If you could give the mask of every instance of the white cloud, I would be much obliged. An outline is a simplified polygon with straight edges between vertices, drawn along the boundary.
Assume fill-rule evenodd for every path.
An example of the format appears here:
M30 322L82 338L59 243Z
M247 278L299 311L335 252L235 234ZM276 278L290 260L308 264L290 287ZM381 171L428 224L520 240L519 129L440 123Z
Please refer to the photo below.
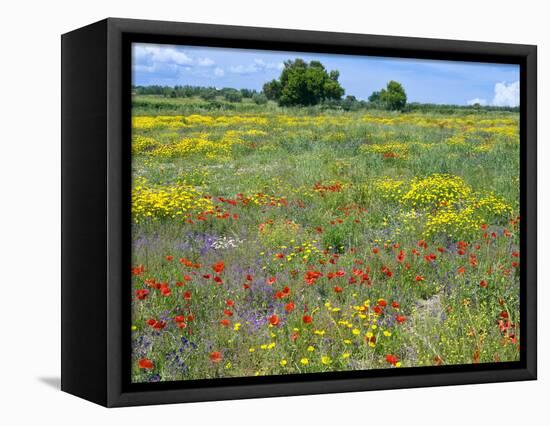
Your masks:
M143 73L152 73L156 71L157 69L158 68L154 65L135 65L134 68L135 71Z
M483 98L475 98L467 101L467 105L473 105L477 103L483 105L514 107L519 106L520 98L520 90L519 81L511 82L512 83L500 82L495 84L494 89L494 97L490 102Z
M284 65L283 63L275 63L265 62L264 60L260 59L254 59L254 63L256 64L258 68L263 69L281 69L285 66Z
M259 71L259 69L255 64L251 64L246 66L242 65L238 65L229 67L229 71L233 73L240 74L251 74Z
M214 70L214 75L218 77L223 77L225 74L224 70L222 68L218 67L217 66Z
M494 89L495 95L491 105L498 106L507 106L514 107L519 105L520 89L518 81L508 84L504 82L500 83L496 83Z
M482 105L487 105L487 101L486 99L474 98L475 99L468 100L467 103L469 105L473 105L477 104Z
M188 65L193 63L193 59L188 56L182 51L172 47L146 46L138 45L134 47L134 56L138 62L144 62L152 64L164 63L180 65Z
M197 62L198 65L204 67L209 67L214 65L215 63L212 59L208 58L199 58Z
M283 63L266 62L261 59L254 59L252 64L231 66L229 69L230 72L238 74L250 74L259 72L267 70L279 70L284 67Z

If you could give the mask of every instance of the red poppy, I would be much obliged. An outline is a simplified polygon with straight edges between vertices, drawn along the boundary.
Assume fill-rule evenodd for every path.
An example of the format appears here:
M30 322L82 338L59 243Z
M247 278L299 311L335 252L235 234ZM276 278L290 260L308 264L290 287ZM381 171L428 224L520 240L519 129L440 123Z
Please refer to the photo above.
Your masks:
M378 254L379 253L379 249L378 247L374 247L372 250L372 251L374 254Z
M435 254L431 253L425 256L425 260L428 262L432 262L436 260L436 258L437 258Z
M226 305L230 307L233 307L234 305L234 301L230 299L226 300Z
M420 281L424 281L424 277L419 275L416 275L415 280L415 281L420 282Z
M418 241L417 245L418 247L426 249L428 246L425 240L421 240L419 241Z
M386 357L386 361L390 364L395 366L398 362L399 362L397 357L396 356L391 354L387 354Z
M163 288L161 283L157 283L154 279L150 279L144 281L146 285L147 285L152 288L159 289Z
M488 284L487 285L487 281L483 280L481 280L479 284L481 286L479 287L486 288Z
M400 251L396 257L397 262L401 263L403 262L405 258L405 254L403 250L400 250Z
M248 274L246 277L247 282L248 281L252 281L253 279L252 275Z
M463 268L462 266L458 268L457 271L458 274L464 274L466 270L464 266Z
M177 315L179 316L175 316L174 319L175 322L184 322L185 320L185 316L183 315Z
M215 351L210 353L209 357L212 362L216 363L220 362L223 358L223 356L220 351Z
M137 299L142 300L144 300L149 294L149 290L147 289L139 289L137 290L136 291L136 295Z
M230 322L228 319L222 319L221 321L220 319L220 324L225 327L229 326Z
M187 321L190 322L194 321L194 315L191 314L187 316Z
M218 274L219 274L224 270L225 266L224 262L222 261L218 261L220 262L216 262L212 267L213 270Z
M192 280L191 276L187 275L183 275L185 276L183 277L184 281L190 281Z
M166 287L161 287L160 291L163 296L170 296L171 294L171 290L170 288L165 286Z
M149 319L147 322L147 324L151 326L152 328L157 330L161 330L165 327L166 323L163 321L158 321L154 319Z
M360 276L364 274L364 271L363 271L359 269L353 268L352 270L352 274L359 277Z
M191 298L191 291L187 290L189 291L185 291L183 296L185 300L190 300Z
M377 305L381 307L385 307L387 306L387 302L383 299L379 299L377 302Z
M278 325L280 321L278 316L274 314L270 317L269 318L269 323L274 326L276 326Z
M212 278L211 277L211 275L209 274L205 274L204 273L203 278L208 279Z
M222 284L223 282L223 280L218 276L216 276L212 279L218 284Z
M266 283L269 285L273 285L276 281L276 277L271 277L267 279Z
M170 262L174 259L174 257L170 255L166 255L168 256L165 256L165 259Z
M145 359L140 359L138 362L138 367L141 369L153 369L154 367L154 365L152 361L148 359L144 358Z
M243 283L243 289L245 289L245 290L250 288L250 286L249 285L245 283L244 285Z
M396 309L400 307L399 303L395 301L392 302L392 307Z
M400 315L398 315L394 318L396 318L396 321L400 324L404 323L406 320L407 319L406 316Z
M132 274L137 276L142 274L145 270L144 265L141 264L136 267L133 267L131 271L132 271Z
M225 315L229 317L233 316L233 312L227 309L224 309L224 315Z
M285 305L285 311L290 313L291 312L295 309L295 304L292 302L290 302Z
M192 267L195 265L191 261L185 258L181 258L180 257L179 262L188 267Z
M382 308L381 308L378 306L374 306L373 309L374 312L378 315L382 314Z
M338 286L335 286L334 288L334 292L339 293L341 293L343 291L342 287Z
M304 315L302 318L302 319L305 324L309 324L312 323L313 319L310 315Z

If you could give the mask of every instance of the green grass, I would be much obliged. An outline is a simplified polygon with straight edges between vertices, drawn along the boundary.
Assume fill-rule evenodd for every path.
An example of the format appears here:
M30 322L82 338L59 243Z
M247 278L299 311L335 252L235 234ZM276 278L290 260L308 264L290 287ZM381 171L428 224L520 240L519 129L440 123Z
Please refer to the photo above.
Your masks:
M280 109L276 105L232 104L216 99L222 107L211 108L211 101L140 96L134 100L135 117L170 116L164 121L135 121L133 167L134 185L133 266L138 268L133 275L134 292L144 288L150 292L142 301L136 297L132 304L133 381L178 380L486 362L519 360L519 234L516 220L519 210L519 153L518 118L517 112L458 110L454 114L322 111L318 108ZM321 273L316 280L305 282L309 270ZM152 360L153 368L139 368L141 359ZM144 149L139 138L151 138L155 143ZM150 319L166 324L159 330L147 324ZM212 270L215 263L224 262L223 272ZM270 326L272 315L277 315L279 323ZM312 323L303 323L304 314L312 317ZM222 360L210 358L219 351ZM191 118L197 114L211 121ZM291 313L284 308L292 301ZM436 260L425 260L432 253Z

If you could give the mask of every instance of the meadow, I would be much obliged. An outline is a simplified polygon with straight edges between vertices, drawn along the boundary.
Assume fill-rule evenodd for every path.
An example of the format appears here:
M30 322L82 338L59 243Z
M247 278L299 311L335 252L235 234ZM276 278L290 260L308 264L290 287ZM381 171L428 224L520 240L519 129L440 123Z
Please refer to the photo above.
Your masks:
M178 101L148 95L134 98L132 126L132 381L137 382L163 381L501 362L519 360L519 113L479 109L461 109L450 113L324 110L316 108L284 108L247 102L231 108L195 100Z

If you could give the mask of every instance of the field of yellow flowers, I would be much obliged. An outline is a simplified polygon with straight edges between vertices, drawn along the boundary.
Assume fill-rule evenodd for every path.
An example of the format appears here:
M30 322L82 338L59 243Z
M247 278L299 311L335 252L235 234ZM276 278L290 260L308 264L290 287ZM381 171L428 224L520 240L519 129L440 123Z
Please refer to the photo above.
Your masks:
M517 113L467 110L448 115L370 111L351 112L265 109L253 112L223 111L176 115L134 114L132 144L132 381L137 382L163 381L513 361L519 359L519 118Z

